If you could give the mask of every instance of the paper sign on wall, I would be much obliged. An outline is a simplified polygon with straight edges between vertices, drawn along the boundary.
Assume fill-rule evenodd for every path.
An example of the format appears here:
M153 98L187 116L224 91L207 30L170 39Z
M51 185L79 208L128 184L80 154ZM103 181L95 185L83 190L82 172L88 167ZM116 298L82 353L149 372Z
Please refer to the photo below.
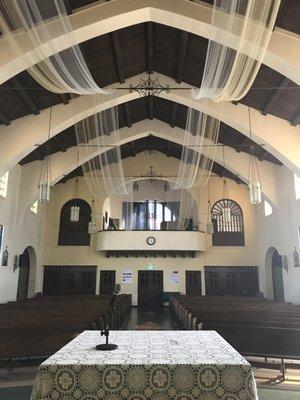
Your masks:
M132 269L125 269L124 271L123 269L122 276L122 283L126 284L131 283L132 283Z
M177 271L171 271L170 274L170 283L173 284L178 284L179 282L179 272Z

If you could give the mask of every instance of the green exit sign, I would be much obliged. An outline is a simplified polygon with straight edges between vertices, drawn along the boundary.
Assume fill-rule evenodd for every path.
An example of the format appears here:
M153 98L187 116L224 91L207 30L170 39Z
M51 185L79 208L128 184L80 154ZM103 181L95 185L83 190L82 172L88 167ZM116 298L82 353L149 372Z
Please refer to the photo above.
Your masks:
M148 263L147 268L147 270L154 270L154 265L152 263Z

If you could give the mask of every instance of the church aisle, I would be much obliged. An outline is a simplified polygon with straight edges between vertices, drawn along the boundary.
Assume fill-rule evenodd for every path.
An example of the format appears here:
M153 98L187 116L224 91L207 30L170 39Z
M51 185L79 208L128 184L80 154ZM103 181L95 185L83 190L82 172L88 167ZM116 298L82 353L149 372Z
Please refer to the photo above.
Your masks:
M165 307L152 309L147 309L135 307L132 307L130 315L122 328L124 330L176 330L176 326L174 322L170 313L169 307Z

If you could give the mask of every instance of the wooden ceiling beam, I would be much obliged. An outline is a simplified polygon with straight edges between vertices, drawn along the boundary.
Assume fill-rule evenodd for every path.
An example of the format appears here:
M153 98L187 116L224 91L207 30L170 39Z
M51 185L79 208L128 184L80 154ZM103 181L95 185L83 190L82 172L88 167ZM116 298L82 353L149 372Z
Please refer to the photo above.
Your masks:
M290 82L291 81L287 78L284 78L281 82L280 86L277 88L275 92L264 107L261 113L263 114L261 115L266 115L271 112L274 106L277 102L281 95L284 88L287 88Z
M258 155L258 160L261 161L265 160L265 159L269 154L269 152L267 150L263 150L263 151L259 157Z
M248 140L249 139L245 138L236 149L236 150L239 154L240 152L245 150L247 143L248 145Z
M178 64L176 80L177 83L181 83L183 78L184 69L186 57L187 48L188 40L188 34L186 31L182 31L181 38L179 54Z
M131 143L130 141L129 145L131 157L135 157L136 155L135 147L132 141Z
M68 94L58 94L58 96L60 100L60 102L64 104L65 105L69 103L69 99L67 95Z
M126 123L128 127L131 127L132 125L132 120L130 112L130 108L128 102L126 102L125 104L124 102L124 107L125 113Z
M120 83L124 83L125 82L123 64L122 55L120 45L118 32L116 31L114 32L112 32L112 36L113 46L115 56L115 60L118 73L119 81Z
M4 113L0 111L0 121L6 125L7 126L11 124L11 122L8 118Z
M176 124L176 120L178 105L178 103L174 102L172 108L172 112L170 124L171 127L174 128Z
M28 94L24 89L18 79L14 77L14 78L11 79L12 84L14 88L25 103L33 114L35 115L39 114L39 110L32 100L30 96Z
M295 126L300 123L300 106L297 111L294 114L290 122L292 126Z
M73 12L73 10L70 3L70 0L64 0L66 11L68 15L71 15Z
M44 160L45 156L44 155L41 151L40 149L36 148L33 152L35 157L39 160L41 161Z
M148 119L153 120L154 116L154 97L152 96L148 96Z
M153 24L152 22L148 22L147 25L147 69L149 74L152 74L154 70L154 33Z
M6 125L7 126L11 124L11 122L9 118L0 110L0 121Z
M58 137L54 136L53 140L55 144L55 145L58 149L59 151L66 152L67 150L66 146L62 143Z

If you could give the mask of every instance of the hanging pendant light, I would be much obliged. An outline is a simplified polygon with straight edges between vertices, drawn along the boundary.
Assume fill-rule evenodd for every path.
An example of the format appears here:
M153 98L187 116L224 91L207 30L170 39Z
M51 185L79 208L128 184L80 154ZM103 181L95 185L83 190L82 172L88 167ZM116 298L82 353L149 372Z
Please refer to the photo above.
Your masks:
M259 171L257 158L254 155L254 147L252 144L250 151L249 160L248 179L248 183L250 199L250 203L253 204L258 204L262 202L262 185L261 183ZM250 107L248 107L249 123L250 138L252 141L252 135L251 114Z
M42 165L38 186L38 201L42 203L47 203L50 201L51 179L51 155L50 155L44 159ZM52 106L50 109L49 122L48 137L48 141L49 141L51 133L52 108Z
M96 233L97 231L96 219L95 208L95 202L93 197L92 202L92 209L91 220L88 225L88 232L90 235Z
M70 221L73 222L78 222L79 220L80 210L80 206L78 205L72 205L70 209ZM79 191L78 182L78 178L76 178L75 183L74 193L75 201L76 202L79 197Z
M139 186L137 182L134 182L132 186L133 190L134 191L138 191L139 190Z
M213 234L214 232L214 226L212 220L211 210L211 206L210 193L209 182L207 183L208 189L208 200L207 217L207 234Z
M232 222L231 221L231 212L230 208L228 204L228 195L227 184L225 176L223 176L223 201L222 214L222 218L223 222L228 223ZM225 174L225 147L223 144L223 168Z
M42 203L48 203L50 200L51 179L51 162L50 157L48 157L43 160L43 163L39 180L38 189L38 201Z

